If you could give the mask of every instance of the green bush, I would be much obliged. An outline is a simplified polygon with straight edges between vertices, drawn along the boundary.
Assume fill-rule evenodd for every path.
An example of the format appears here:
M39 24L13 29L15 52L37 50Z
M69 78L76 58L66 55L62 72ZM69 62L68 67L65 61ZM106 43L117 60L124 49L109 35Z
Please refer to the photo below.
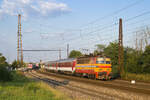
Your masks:
M112 74L113 72L112 77L114 79L120 77L118 70L118 66L117 65L115 66L116 65L112 66Z
M8 69L2 65L0 65L0 82L3 82L12 80L12 76L10 71L6 70Z
M26 77L20 72L16 71L12 71L11 73L12 77L12 81L15 82L23 82L21 83L27 82L30 80Z

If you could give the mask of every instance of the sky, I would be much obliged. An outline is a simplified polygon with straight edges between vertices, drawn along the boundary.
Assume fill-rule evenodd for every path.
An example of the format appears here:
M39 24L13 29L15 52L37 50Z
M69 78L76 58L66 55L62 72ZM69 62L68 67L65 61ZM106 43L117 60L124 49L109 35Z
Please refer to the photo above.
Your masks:
M17 31L18 19L17 15L20 14L23 16L21 21L22 25L22 31L23 49L31 49L33 50L38 49L42 49L44 50L49 49L53 49L57 50L59 49L64 50L60 53L62 53L62 59L66 59L66 47L68 43L70 47L70 51L76 49L74 50L79 50L83 53L89 53L96 49L96 44L102 44L107 45L112 42L118 39L118 24L119 18L123 18L123 42L125 46L135 47L135 32L142 28L150 25L150 5L149 7L150 1L148 0L0 0L0 52L6 57L8 62L11 62L15 60L17 56ZM55 51L51 52L24 52L24 62L38 62L41 60L45 61L56 60L58 59L59 53ZM90 51L85 51L84 49L88 49Z

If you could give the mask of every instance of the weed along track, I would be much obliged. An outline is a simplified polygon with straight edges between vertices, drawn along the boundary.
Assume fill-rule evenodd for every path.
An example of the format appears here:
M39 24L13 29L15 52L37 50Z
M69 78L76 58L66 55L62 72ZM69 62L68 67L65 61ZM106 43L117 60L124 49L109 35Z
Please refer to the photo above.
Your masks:
M111 100L126 100L135 99L139 100L143 99L144 100L146 98L150 98L148 95L148 93L145 94L138 91L136 91L137 87L134 87L132 84L131 86L124 86L125 85L129 84L128 83L121 81L116 81L118 82L112 81L107 81L91 80L77 77L71 76L67 76L62 74L58 74L49 72L43 72L39 71L37 72L31 72L27 74L29 74L33 77L39 80L41 80L48 84L52 87L59 89L63 92L69 94L73 99L86 100L89 98L91 99L89 100L106 100L104 99ZM130 88L135 89L135 91L131 90L132 89ZM125 87L120 87L123 85L123 86ZM124 89L125 88L127 89Z
M52 79L44 78L36 74L30 73L28 74L35 78L39 80L41 80L45 82L54 87L59 86L61 86L67 84L66 82L57 81Z

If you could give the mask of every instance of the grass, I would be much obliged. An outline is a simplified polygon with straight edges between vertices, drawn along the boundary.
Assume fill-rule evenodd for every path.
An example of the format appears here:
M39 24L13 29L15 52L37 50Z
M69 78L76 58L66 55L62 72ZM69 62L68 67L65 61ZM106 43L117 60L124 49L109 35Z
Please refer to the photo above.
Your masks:
M134 80L146 82L150 82L150 74L140 74L130 73L126 73L125 77L123 77L123 79L128 80Z
M46 84L42 82L38 82L32 81L22 75L20 74L22 73L17 73L13 72L13 76L14 80L10 82L6 82L0 83L0 100L68 100L69 98L65 96L61 93L54 89L50 87Z
M141 74L137 73L139 74L133 73L126 72L126 73L121 76L123 77L119 77L118 71L118 67L117 66L113 66L112 68L113 76L114 80L116 78L120 78L126 80L135 80L143 82L150 82L150 74L145 74L147 73Z

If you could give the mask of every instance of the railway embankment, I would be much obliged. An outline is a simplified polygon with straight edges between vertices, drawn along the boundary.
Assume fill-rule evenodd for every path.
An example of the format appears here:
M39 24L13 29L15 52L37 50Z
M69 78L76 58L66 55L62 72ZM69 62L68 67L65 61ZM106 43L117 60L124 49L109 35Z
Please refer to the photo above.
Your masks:
M59 74L43 71L45 72L41 71L40 72L36 73L38 72L31 73L41 78L47 79L47 80L51 79L57 81L64 82L68 82L68 83L64 85L60 85L55 87L56 88L64 93L68 94L71 98L75 99L86 100L89 98L91 98L88 100L104 100L108 99L115 100L146 100L150 99L149 93L150 95L150 90L149 86L150 84L144 83L139 82L141 83L132 84L128 81L120 80L106 81L87 79L78 77L63 75L64 74Z

